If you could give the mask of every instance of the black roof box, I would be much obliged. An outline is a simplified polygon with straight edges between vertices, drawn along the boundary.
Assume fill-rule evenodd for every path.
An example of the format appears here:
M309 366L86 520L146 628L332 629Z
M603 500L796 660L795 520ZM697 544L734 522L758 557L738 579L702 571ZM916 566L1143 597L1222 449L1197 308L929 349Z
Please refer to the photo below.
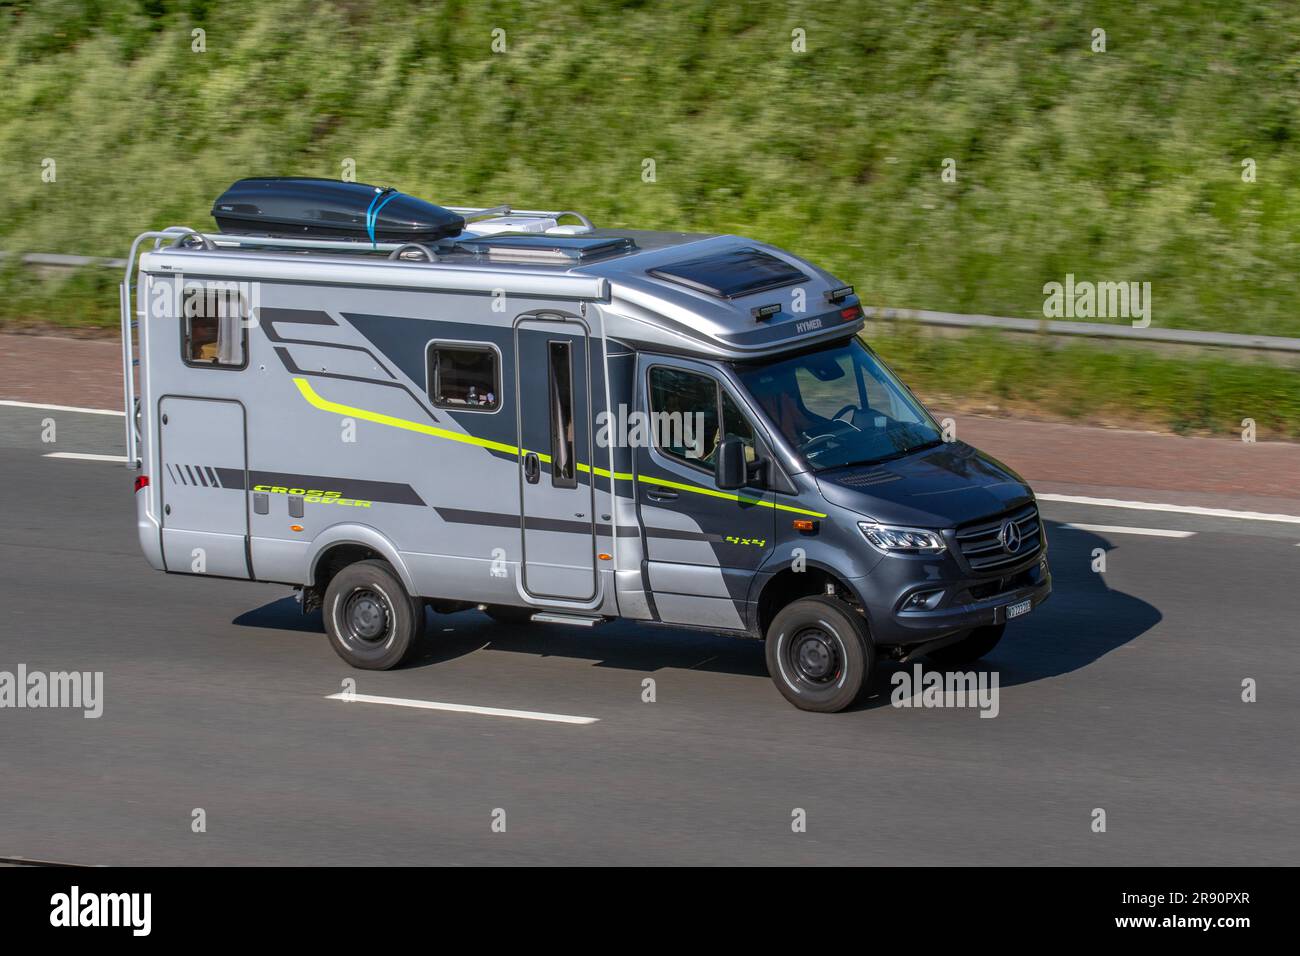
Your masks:
M272 177L243 179L230 186L215 202L211 212L223 233L255 236L361 240L373 242L428 242L459 234L464 228L464 219L451 211L388 187L313 178Z

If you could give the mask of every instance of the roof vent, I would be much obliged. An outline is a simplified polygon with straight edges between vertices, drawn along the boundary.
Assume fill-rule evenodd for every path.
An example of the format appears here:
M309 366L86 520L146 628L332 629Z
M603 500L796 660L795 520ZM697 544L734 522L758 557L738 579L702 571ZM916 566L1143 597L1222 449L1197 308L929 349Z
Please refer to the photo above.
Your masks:
M733 299L808 281L809 276L789 263L770 254L754 248L740 248L700 258L675 262L649 270L650 275L720 298Z

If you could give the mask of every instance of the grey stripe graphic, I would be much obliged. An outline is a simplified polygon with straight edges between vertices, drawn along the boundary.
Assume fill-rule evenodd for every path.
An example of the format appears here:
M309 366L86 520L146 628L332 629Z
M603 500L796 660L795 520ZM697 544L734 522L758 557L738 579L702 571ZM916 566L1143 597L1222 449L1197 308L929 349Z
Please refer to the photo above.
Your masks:
M248 487L264 486L279 487L302 492L311 491L335 491L344 497L371 502L424 506L425 502L409 484L361 479L260 471L248 472ZM241 469L216 467L222 488L245 490L245 472Z

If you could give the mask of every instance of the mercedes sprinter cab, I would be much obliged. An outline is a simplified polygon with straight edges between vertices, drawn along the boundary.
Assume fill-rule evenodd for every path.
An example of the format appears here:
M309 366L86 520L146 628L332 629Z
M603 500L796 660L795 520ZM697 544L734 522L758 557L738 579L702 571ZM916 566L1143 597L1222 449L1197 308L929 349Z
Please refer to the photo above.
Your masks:
M204 234L179 226L137 238L122 289L128 461L136 469L139 539L150 564L162 571L285 583L299 589L304 610L320 609L334 650L357 668L390 669L407 658L423 629L426 605L441 613L480 608L507 626L594 625L616 618L764 639L769 672L782 695L802 710L839 711L854 702L880 660L926 656L940 666L957 667L991 652L1008 624L1047 598L1051 588L1045 534L1031 489L1010 468L961 441L947 441L932 416L862 339L863 312L853 288L789 252L736 236L596 228L578 213L435 206L389 189L319 180L241 180L213 206L222 231Z

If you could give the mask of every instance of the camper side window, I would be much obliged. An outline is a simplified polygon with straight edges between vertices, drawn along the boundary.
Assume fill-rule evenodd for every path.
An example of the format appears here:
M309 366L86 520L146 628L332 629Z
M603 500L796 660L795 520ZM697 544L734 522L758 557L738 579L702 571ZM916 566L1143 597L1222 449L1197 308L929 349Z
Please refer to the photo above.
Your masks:
M243 317L243 298L232 302L211 296L193 295L186 298L182 318L182 357L185 364L192 366L243 369L246 365L247 329Z
M571 344L567 341L552 341L548 343L551 456L552 486L563 488L576 488L573 398L573 378Z
M497 351L489 346L467 346L432 343L429 348L427 358L427 381L430 400L435 406L453 409L495 411L500 407L500 371Z

